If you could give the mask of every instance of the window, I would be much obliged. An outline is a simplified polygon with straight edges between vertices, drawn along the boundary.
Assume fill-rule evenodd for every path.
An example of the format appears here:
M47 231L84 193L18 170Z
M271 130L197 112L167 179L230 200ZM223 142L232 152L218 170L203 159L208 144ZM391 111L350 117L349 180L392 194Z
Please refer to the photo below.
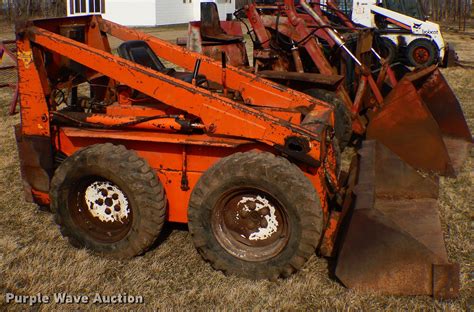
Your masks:
M421 1L405 1L407 0L397 1L389 0L383 3L383 7L384 7L393 11L401 13L418 19L425 20L425 14L423 6Z
M105 0L89 0L89 12L92 13L104 13L104 4Z
M85 14L96 13L100 14L101 13L105 13L105 0L69 0L69 10L71 15L78 14Z
M71 1L71 13L77 14L78 13L85 13L86 7L86 0L73 0L75 1Z

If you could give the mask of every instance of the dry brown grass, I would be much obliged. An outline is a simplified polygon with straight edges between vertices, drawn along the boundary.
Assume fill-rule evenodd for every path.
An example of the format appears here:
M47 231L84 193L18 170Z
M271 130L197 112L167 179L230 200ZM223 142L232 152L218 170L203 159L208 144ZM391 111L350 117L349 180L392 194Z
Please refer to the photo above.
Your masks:
M124 292L144 296L146 305L113 306L93 305L41 305L34 308L43 311L73 309L110 310L138 310L167 309L208 310L212 309L279 310L404 310L408 311L437 310L455 311L472 309L474 288L473 282L472 233L473 227L474 155L472 154L458 178L454 180L442 179L440 205L448 252L451 259L461 264L461 296L457 301L436 301L427 296L409 297L381 296L358 293L347 289L328 275L328 261L313 256L301 272L288 279L275 282L263 281L256 282L234 277L227 277L213 269L201 259L193 247L186 226L167 224L158 246L144 255L128 261L113 261L97 257L84 250L74 249L62 238L49 213L40 212L35 205L26 203L22 197L22 188L19 172L19 163L12 128L19 120L19 116L7 117L7 103L10 95L5 89L0 91L0 310L27 310L28 306L6 305L3 294L10 292L27 295L67 292L71 294L115 294ZM443 71L461 101L471 129L474 129L474 69L452 68ZM469 34L447 33L448 40L456 43L462 61L474 59L474 33L472 27ZM11 34L9 28L2 25L0 37ZM158 29L157 34L173 38L174 34Z

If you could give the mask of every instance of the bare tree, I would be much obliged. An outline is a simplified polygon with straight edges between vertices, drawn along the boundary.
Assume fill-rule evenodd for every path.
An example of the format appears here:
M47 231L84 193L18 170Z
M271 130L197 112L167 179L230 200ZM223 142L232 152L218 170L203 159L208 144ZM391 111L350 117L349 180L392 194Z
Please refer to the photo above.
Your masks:
M43 17L64 16L66 12L66 1L62 0L0 0L0 7L1 15L6 17L13 21L14 20L23 19L33 17Z
M457 22L459 29L465 30L466 24L466 20L472 17L472 11L473 9L472 0L422 0L422 3L426 11L429 12L431 19L436 21Z

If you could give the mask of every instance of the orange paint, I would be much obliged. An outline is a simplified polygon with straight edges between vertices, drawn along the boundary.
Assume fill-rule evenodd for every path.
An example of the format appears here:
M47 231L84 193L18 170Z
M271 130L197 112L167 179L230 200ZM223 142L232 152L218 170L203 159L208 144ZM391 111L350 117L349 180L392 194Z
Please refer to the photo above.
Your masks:
M323 163L335 164L334 154L327 151L325 127L315 131L300 125L303 115L300 108L305 106L317 120L332 127L334 123L333 107L327 103L261 78L232 66L226 67L226 86L231 94L242 94L242 101L232 99L221 93L202 88L111 54L106 34L115 36L123 40L145 40L157 55L185 69L192 70L198 58L202 61L199 73L210 81L222 83L222 68L220 63L200 54L190 52L167 42L104 20L99 17L84 16L80 17L31 22L17 43L20 51L29 53L31 41L41 50L51 53L51 64L45 67L44 62L37 62L33 53L31 62L23 62L19 69L22 106L22 129L24 134L52 137L51 143L54 151L70 156L81 148L94 144L109 142L122 145L135 152L149 163L164 186L168 201L168 221L186 223L189 198L200 176L219 160L234 153L253 150L270 152L288 157L300 166L317 191L326 219L329 215L328 196L325 184L325 174L327 170L332 170L333 166L318 166ZM116 92L106 99L115 101L99 112L88 113L82 112L55 111L55 107L49 107L46 100L48 94L43 85L49 86L55 80L43 78L57 75L60 66L72 66L71 60L85 68L83 76L87 79L102 79L107 86ZM61 35L61 26L84 25L84 43ZM73 88L77 78L63 81L51 87ZM162 117L119 128L110 128L151 116ZM48 202L48 195L34 192L36 202ZM189 189L182 185L182 176L186 173ZM303 141L302 149L293 145ZM140 93L140 97L132 97L133 92ZM111 77L108 82L103 77Z

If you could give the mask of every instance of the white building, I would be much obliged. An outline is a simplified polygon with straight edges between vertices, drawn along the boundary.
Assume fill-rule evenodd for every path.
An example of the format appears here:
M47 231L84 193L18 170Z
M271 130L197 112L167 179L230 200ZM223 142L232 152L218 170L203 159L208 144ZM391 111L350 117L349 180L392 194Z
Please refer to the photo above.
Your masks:
M67 12L68 16L74 16L88 14L101 14L104 18L123 25L132 26L154 26L176 24L187 23L193 20L200 20L200 2L204 0L67 0ZM214 0L217 4L221 20L225 20L228 13L231 14L235 11L235 0Z

